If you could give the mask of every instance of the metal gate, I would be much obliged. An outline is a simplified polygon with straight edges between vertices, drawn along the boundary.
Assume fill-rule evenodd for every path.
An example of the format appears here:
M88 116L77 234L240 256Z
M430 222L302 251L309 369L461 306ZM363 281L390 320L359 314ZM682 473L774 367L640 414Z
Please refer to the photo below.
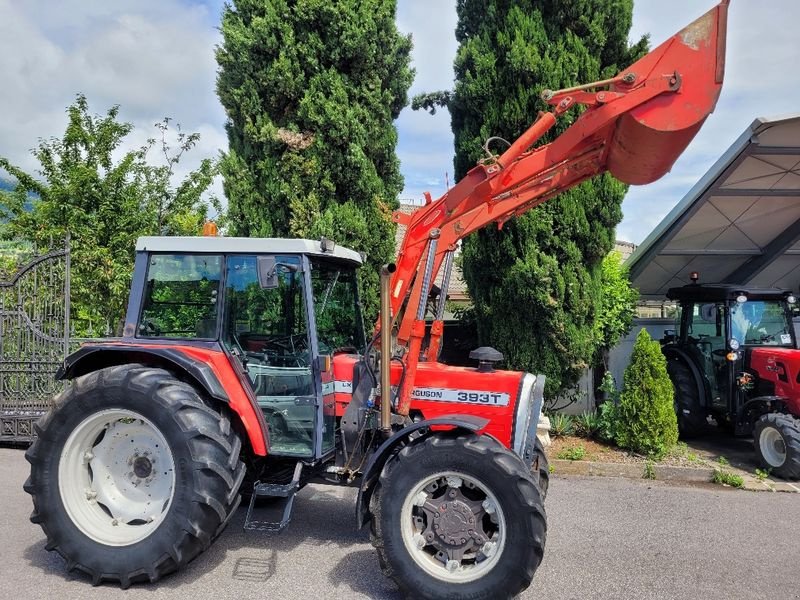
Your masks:
M0 442L23 442L32 440L35 435L32 424L51 407L53 397L63 386L54 380L54 375L69 350L70 276L69 241L61 249L36 255L6 281L0 281Z

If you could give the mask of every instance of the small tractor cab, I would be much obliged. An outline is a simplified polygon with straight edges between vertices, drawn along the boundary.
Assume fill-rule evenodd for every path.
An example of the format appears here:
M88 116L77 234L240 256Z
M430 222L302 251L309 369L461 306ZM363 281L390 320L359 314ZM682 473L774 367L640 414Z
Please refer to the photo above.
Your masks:
M800 352L792 320L796 303L796 297L788 290L747 288L730 284L700 285L696 283L669 289L667 297L678 302L679 307L676 330L667 332L662 342L662 349L668 361L668 370L675 389L675 404L680 432L685 438L700 435L707 429L709 416L736 435L755 437L755 448L764 467L783 477L800 479Z

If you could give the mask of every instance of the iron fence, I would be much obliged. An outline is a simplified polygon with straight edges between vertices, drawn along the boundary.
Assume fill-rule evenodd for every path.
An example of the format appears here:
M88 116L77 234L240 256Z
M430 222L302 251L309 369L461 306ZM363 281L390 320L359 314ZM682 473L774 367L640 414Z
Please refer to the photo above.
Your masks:
M50 408L53 398L63 385L54 380L54 375L72 345L70 337L70 253L68 239L61 248L35 255L5 281L0 281L0 442L29 442L35 435L33 423Z

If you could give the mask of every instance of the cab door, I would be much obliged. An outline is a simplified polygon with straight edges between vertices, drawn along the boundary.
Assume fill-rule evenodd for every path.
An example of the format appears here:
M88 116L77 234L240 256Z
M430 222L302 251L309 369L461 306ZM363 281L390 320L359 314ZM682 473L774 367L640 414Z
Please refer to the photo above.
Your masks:
M308 285L309 263L304 255L228 255L226 262L222 340L232 354L240 360L246 370L254 394L267 422L269 431L269 454L305 458L319 457L321 450L321 387L315 359L318 354L316 346Z

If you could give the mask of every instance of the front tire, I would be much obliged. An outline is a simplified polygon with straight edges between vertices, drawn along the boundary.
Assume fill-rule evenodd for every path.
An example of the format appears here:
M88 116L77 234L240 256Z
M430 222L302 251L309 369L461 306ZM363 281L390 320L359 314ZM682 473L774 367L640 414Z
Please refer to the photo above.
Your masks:
M30 521L40 524L47 537L46 550L55 550L65 559L69 570L77 569L88 574L95 585L103 581L118 581L123 589L138 581L153 581L180 568L204 551L222 530L240 502L238 490L244 475L244 466L239 459L241 440L231 427L230 420L205 404L196 390L167 371L133 364L106 368L77 378L58 398L54 409L37 424L38 437L25 455L31 466L31 474L23 489L32 495L34 508Z
M415 598L454 598L488 599L511 598L529 586L542 559L546 537L546 518L542 499L535 477L519 458L491 438L472 434L459 436L433 435L409 444L388 462L382 473L372 518L372 539L385 575L393 579L401 590Z
M789 415L777 413L770 413L762 416L756 423L754 429L754 445L759 459L764 467L779 476L786 479L800 479L800 420L796 419Z
M536 476L538 473L538 481L542 502L546 501L549 485L549 479L550 471L549 462L544 447L537 436L535 440L534 451L535 457L532 466L532 471Z

